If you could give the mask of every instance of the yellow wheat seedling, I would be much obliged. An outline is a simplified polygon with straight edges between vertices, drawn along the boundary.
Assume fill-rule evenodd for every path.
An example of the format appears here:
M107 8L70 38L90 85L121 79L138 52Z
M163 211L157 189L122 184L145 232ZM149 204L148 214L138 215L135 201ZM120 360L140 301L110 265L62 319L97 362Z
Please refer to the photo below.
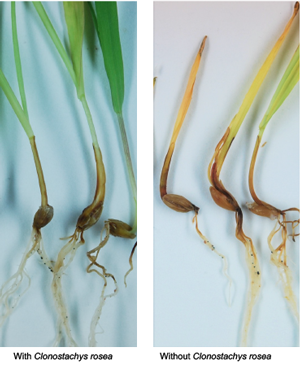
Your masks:
M168 151L165 158L160 178L160 195L163 202L170 208L178 212L185 213L192 211L194 214L192 221L195 225L196 231L203 241L206 246L223 260L223 270L224 274L231 284L231 280L227 273L227 261L224 255L218 252L215 247L202 233L199 229L198 226L197 216L200 208L193 204L183 196L174 194L169 194L167 191L167 182L171 161L175 147L176 142L184 120L191 102L195 82L207 36L205 36L202 42L191 70L185 92L177 117L174 127Z
M271 205L259 199L254 188L254 170L258 152L266 126L272 117L285 100L299 80L299 46L298 46L277 88L266 112L259 126L259 130L251 161L249 173L249 187L251 195L254 201L253 203L247 203L249 210L255 214L275 220L276 220L275 226L268 237L268 243L271 254L271 262L277 267L279 275L284 291L284 296L288 302L294 315L299 323L299 313L296 298L292 288L292 276L291 271L287 264L287 259L286 242L288 237L287 224L291 224L292 230L291 238L293 239L300 234L295 234L295 230L299 223L299 219L289 221L285 218L288 212L300 212L298 208L291 208L283 210L278 209ZM281 233L282 242L277 247L272 244L273 238L277 232Z
M241 345L246 347L249 327L253 308L257 300L261 286L261 272L256 250L250 237L246 236L243 230L243 214L239 205L234 197L225 187L220 179L220 175L223 164L230 148L248 111L278 52L291 27L292 23L298 12L299 8L299 3L297 2L294 7L293 15L287 24L283 32L257 74L248 91L237 114L234 117L221 140L217 145L214 153L208 168L208 177L211 184L210 191L212 197L216 204L227 210L235 212L236 226L236 237L242 242L245 247L246 255L246 261L250 279L249 286L244 323L242 334Z

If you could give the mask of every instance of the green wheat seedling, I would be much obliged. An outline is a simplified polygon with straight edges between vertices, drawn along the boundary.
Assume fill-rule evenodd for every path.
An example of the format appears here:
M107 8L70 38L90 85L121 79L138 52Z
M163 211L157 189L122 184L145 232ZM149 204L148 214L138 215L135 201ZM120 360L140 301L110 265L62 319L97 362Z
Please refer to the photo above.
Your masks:
M117 6L116 2L95 2L96 13L91 4L90 7L95 25L101 48L106 72L109 82L111 93L113 108L118 120L118 124L123 146L123 154L129 179L133 201L135 206L135 214L133 226L130 226L123 222L111 219L106 222L110 228L110 234L114 236L131 239L136 237L137 221L137 193L136 184L129 147L123 115L123 106L125 90L124 73L124 69L119 29ZM126 285L126 275L124 280Z
M11 2L11 7L12 31L14 55L18 83L22 106L20 104L5 76L0 68L0 86L6 96L22 126L29 140L31 147L38 178L41 197L41 205L34 217L32 228L31 238L27 246L17 271L1 286L0 293L0 327L5 321L17 306L22 296L30 288L30 278L25 269L26 263L33 254L37 252L46 266L53 272L53 264L49 259L44 248L42 239L41 228L46 226L52 220L53 214L53 208L48 203L47 192L42 167L39 157L34 134L29 119L21 63L17 32L17 25L16 18L15 3ZM28 281L27 287L22 293L18 293L25 277Z
M95 2L95 10L90 3L90 8L99 40L102 51L106 73L109 81L113 108L118 120L118 124L122 142L124 159L125 161L135 208L135 215L133 227L117 219L108 219L105 223L103 231L105 231L105 236L103 240L101 239L100 244L86 254L91 262L87 269L88 272L95 272L100 275L98 270L92 267L100 268L105 274L106 270L97 260L101 249L105 246L109 239L110 235L122 238L133 239L136 237L137 221L137 193L136 184L129 147L123 116L123 106L125 89L124 76L124 69L121 44L120 39L117 6L116 2ZM100 302L93 315L90 329L89 340L89 346L96 346L96 341L95 332L104 304L106 298L113 295L105 296L104 291L106 285L106 281L101 293ZM124 281L126 287L126 280L127 276L133 269L132 258L138 242L134 243L129 259L130 268L124 276Z
M291 208L283 210L278 209L271 205L259 199L254 188L254 170L258 152L266 126L276 112L283 103L298 82L299 80L299 46L298 46L275 92L267 110L259 126L259 131L254 148L249 171L249 187L251 195L254 201L253 203L247 203L248 209L255 214L275 220L276 220L275 226L268 237L268 244L271 254L271 261L276 267L279 274L279 278L284 290L284 297L288 302L295 317L299 323L299 313L296 298L292 288L292 276L291 271L287 264L286 242L288 237L287 224L291 224L292 230L291 238L293 239L300 234L295 234L295 230L299 223L299 219L291 221L286 220L287 212L300 212L298 208ZM278 231L281 235L282 241L276 248L272 243L273 238Z
M103 207L105 195L105 186L106 180L105 169L92 117L88 105L85 94L83 72L82 49L84 30L84 2L64 2L64 13L68 31L70 57L62 44L43 6L39 1L33 3L46 29L62 59L71 77L77 92L77 96L84 110L91 135L96 164L97 178L96 188L93 201L88 207L86 207L78 218L74 234L68 238L68 242L59 252L53 271L53 275L52 290L59 318L57 329L57 335L53 346L58 346L62 337L62 328L64 328L67 338L67 345L72 346L77 346L71 331L68 314L64 300L61 279L67 268L73 260L78 248L85 243L83 235L85 231L97 223L101 215ZM102 268L102 273L98 272L106 284L106 277L113 277ZM115 293L117 292L117 286L115 281L116 288Z

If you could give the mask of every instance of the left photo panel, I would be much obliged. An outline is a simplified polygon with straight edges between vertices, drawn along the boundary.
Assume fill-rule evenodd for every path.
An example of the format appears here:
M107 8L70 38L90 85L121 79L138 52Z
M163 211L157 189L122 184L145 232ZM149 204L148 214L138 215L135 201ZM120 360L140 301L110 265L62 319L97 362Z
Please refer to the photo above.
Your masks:
M137 169L137 2L131 2L0 2L0 215L1 237L0 278L0 347L137 347Z

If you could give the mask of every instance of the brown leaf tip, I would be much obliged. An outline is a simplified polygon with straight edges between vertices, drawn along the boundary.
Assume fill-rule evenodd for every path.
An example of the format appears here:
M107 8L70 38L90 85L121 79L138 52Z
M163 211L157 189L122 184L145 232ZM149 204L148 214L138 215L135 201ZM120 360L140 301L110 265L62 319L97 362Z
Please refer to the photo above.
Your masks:
M205 45L207 37L208 36L205 36L202 42L199 50L200 55L201 57L205 46Z

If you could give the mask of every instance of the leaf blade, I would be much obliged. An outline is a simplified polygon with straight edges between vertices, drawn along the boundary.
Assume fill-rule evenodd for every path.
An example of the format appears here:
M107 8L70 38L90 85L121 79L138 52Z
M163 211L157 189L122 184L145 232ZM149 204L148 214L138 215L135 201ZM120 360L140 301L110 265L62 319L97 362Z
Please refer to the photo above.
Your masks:
M82 57L82 50L84 30L84 2L63 2L64 9L65 19L67 26L69 39L71 58L75 74L76 82L77 93L79 100L84 94L83 66Z
M96 13L97 17L97 31L103 55L106 72L109 80L114 111L118 114L122 114L122 107L124 99L124 70L119 28L117 6L116 2L95 2Z

